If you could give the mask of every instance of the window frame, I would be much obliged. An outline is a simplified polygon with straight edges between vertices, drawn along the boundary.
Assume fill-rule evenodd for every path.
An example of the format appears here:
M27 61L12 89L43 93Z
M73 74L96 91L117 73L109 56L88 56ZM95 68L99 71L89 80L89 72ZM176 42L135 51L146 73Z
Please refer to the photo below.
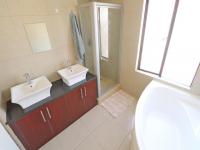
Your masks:
M200 68L200 63L199 66L197 68L196 72L190 85L188 86L186 86L182 84L172 81L168 79L163 78L162 76L163 70L165 63L167 55L170 42L173 30L176 17L179 4L179 0L175 0L175 2L174 6L171 20L169 30L165 47L163 56L159 73L152 72L144 69L141 69L141 64L143 48L144 40L145 35L147 18L148 13L149 1L151 0L144 0L142 12L141 22L140 29L139 39L137 51L137 57L136 62L135 71L144 75L149 76L156 79L167 82L171 84L174 84L180 87L187 89L191 89L193 83L195 79L197 73Z

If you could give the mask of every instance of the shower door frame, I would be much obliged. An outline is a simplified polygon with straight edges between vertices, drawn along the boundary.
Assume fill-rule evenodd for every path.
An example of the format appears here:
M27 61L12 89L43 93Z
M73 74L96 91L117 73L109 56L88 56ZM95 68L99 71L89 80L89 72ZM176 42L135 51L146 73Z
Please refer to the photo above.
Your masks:
M105 3L97 2L88 2L90 3L83 4L79 6L80 8L84 7L90 7L91 9L91 19L93 24L92 25L92 46L94 51L93 55L94 69L95 74L97 77L98 96L99 97L103 95L101 95L101 91L100 72L100 58L99 53L101 48L100 45L100 41L99 24L99 8L105 7L104 8L122 9L122 5L118 4ZM82 19L80 15L80 22L81 20ZM80 13L80 9L79 10L79 15ZM119 46L121 47L121 43ZM120 29L121 31L121 28Z

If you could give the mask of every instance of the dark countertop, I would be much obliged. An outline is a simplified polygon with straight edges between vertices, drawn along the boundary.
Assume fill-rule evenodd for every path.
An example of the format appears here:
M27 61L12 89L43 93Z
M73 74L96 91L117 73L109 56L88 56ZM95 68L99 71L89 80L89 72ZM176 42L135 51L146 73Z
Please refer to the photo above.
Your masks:
M61 79L56 81L52 82L51 92L51 96L39 102L32 105L25 109L23 109L20 105L13 103L10 101L7 102L7 110L6 115L7 119L7 123L10 123L19 119L26 115L35 109L45 104L54 100L59 97L63 96L71 91L76 88L90 80L96 79L96 76L92 75L91 73L87 73L86 78L86 79L75 84L71 86L67 86Z

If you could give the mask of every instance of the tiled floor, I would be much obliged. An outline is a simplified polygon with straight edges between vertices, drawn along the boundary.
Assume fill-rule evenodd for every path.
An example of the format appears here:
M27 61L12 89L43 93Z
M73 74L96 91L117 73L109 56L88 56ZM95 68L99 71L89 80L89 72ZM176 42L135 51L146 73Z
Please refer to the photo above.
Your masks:
M130 133L132 126L132 121L134 118L135 104L135 102L130 106L122 113L116 118L115 118L105 110L102 106L98 105L91 110L78 120L49 142L40 149L43 150L130 150L130 139L131 141Z

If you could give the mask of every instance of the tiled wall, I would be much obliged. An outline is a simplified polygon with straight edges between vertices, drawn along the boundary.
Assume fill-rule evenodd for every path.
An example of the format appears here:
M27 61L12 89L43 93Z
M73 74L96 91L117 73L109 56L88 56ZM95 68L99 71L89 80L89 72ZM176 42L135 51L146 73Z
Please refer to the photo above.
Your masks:
M120 83L123 89L124 89L138 99L141 93L149 82L151 81L151 78L142 75L136 72L135 71L137 51L138 42L139 38L140 24L142 12L143 0L124 0L123 5L124 10L123 17L122 39L121 63L120 76Z
M71 33L71 28L69 20L69 15L70 11L76 9L77 1L75 0L0 0L0 75L0 89L2 93L2 97L3 101L9 99L10 92L9 88L19 83L24 82L23 74L26 72L30 72L35 77L42 75L46 75L51 81L57 79L58 77L56 73L56 70L63 68L69 60L73 63L75 59L73 43ZM30 46L24 27L24 23L37 23L42 22L46 23L47 28L52 46L52 50L50 51L39 53L33 53Z

